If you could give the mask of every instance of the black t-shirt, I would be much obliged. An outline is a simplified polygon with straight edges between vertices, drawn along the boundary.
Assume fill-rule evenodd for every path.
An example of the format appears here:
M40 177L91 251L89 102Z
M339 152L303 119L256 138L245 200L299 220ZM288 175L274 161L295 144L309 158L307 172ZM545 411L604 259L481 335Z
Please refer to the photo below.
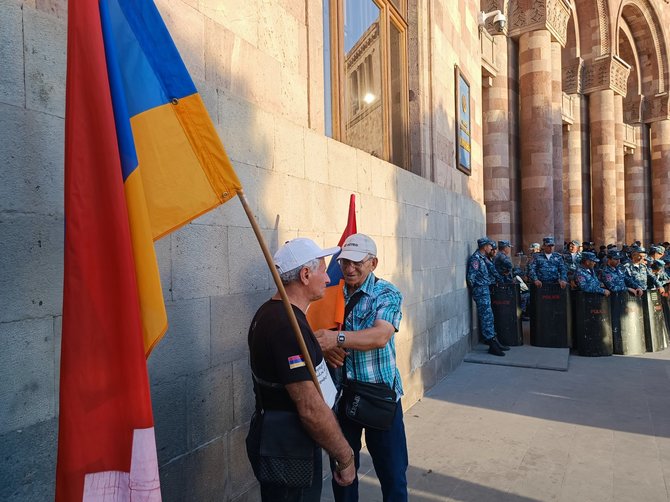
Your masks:
M301 351L281 300L269 300L260 307L253 319L249 331L248 340L250 352L251 367L256 376L263 380L284 385L312 379L303 359ZM259 385L262 393L262 407L256 395L256 407L268 409L295 410L295 406L286 389L277 389ZM305 314L298 307L292 307L314 366L319 365L323 359L322 351L307 321Z

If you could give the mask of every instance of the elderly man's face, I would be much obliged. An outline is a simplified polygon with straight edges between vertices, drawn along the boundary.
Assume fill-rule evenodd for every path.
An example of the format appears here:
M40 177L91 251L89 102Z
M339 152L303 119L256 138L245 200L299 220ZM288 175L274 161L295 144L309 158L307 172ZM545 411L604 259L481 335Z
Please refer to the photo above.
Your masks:
M369 257L364 260L359 262L354 262L344 259L339 260L340 267L343 273L344 281L348 288L353 289L359 288L367 278L370 273L376 268L378 261L377 257Z
M326 287L330 281L327 271L326 263L324 258L321 258L319 265L315 271L310 271L309 277L309 281L307 285L309 292L310 301L316 301L324 296Z

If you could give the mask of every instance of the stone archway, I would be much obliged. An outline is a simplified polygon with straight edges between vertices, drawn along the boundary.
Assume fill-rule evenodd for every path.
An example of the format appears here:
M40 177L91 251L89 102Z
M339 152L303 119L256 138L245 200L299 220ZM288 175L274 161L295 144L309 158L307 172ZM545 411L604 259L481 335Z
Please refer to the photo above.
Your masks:
M668 55L659 18L649 0L628 0L622 2L616 22L616 49L618 56L631 64L627 93L624 100L624 115L627 122L634 123L638 134L638 152L626 157L626 201L627 239L640 238L651 239L657 242L665 240L670 232L670 204L666 203L667 192L670 188L670 123L668 67Z

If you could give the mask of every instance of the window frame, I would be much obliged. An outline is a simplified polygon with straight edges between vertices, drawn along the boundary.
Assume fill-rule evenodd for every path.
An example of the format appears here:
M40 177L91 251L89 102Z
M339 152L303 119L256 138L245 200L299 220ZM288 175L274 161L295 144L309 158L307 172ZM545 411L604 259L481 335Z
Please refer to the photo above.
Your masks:
M399 64L402 70L401 83L401 108L403 155L398 166L409 170L409 82L408 59L408 25L405 19L407 14L407 0L370 0L380 9L381 71L383 144L382 159L394 164L392 141L392 103L390 65L390 35L391 23L398 31L400 41L402 45ZM344 0L323 0L329 2L330 19L323 22L329 22L330 44L330 61L332 126L333 138L346 144L346 136L344 119L346 78L345 65L344 40ZM400 9L396 8L395 3L400 4Z

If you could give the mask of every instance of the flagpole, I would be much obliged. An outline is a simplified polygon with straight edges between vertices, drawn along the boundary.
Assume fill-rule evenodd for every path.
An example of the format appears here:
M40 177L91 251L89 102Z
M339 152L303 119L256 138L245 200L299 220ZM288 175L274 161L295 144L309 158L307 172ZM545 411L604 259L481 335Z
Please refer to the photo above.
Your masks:
M261 248L275 283L281 298L308 370L320 395L323 396L314 367L292 307L269 250L264 240L259 227L249 206L244 191L240 187L237 191L238 197L250 222Z

